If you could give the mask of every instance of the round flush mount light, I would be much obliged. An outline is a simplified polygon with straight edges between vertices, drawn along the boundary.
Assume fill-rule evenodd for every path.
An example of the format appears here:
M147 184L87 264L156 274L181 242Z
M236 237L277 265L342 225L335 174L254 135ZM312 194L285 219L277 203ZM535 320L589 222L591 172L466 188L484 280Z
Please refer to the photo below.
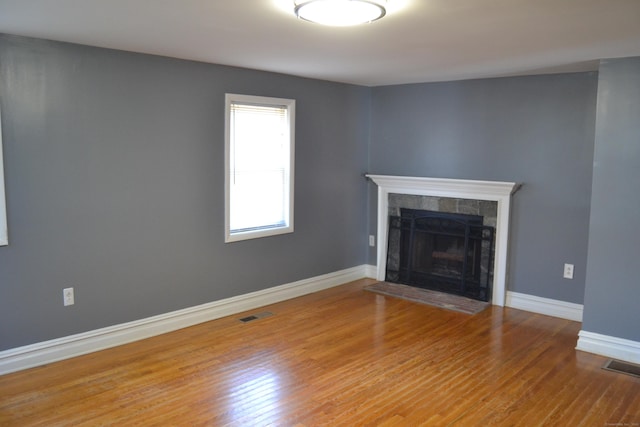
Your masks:
M350 26L368 23L375 21L385 16L386 12L383 0L302 0L294 2L295 6L294 11L297 16L304 20L330 26Z

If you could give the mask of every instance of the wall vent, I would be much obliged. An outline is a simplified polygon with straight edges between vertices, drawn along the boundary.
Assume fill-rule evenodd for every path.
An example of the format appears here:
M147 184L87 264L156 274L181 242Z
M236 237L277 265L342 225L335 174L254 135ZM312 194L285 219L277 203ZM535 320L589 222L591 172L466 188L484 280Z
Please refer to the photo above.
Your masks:
M631 363L614 360L610 359L604 364L603 369L611 371L625 374L640 378L640 365L631 364Z
M273 313L269 312L263 312L245 317L239 319L241 322L246 323L263 318L268 317L273 315Z

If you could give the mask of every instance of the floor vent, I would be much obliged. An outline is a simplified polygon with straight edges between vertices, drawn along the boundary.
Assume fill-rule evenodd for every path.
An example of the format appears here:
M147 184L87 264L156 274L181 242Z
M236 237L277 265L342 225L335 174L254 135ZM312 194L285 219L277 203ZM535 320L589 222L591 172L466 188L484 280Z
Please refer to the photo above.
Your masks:
M260 313L241 318L239 320L244 323L246 323L263 318L268 317L273 315L273 313L269 312L263 312L261 313Z
M611 359L607 361L603 367L603 369L611 371L625 374L640 378L640 365L631 364L631 363L614 360Z

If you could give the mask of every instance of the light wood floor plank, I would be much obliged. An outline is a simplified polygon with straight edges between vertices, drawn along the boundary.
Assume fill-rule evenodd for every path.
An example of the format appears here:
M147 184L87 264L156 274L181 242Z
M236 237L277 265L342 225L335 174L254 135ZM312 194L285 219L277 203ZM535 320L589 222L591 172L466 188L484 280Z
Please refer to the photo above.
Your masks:
M571 426L640 425L640 379L600 369L606 358L575 351L579 323L506 308L492 307L473 316L422 305L363 291L362 287L375 281L361 280L349 284L134 343L72 359L0 377L0 426L102 425L140 425L291 426L303 427L320 426ZM240 317L270 310L274 315L246 323L239 322Z

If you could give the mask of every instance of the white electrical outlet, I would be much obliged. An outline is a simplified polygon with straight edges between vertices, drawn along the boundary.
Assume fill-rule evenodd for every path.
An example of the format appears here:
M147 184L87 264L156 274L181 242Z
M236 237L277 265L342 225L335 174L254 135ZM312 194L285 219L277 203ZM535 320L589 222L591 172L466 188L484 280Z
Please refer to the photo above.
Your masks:
M64 306L74 305L74 287L69 287L71 288L67 288L63 289L63 300Z
M369 245L370 247L374 247L375 245L375 236L373 235L369 235Z
M564 266L564 270L563 277L567 279L573 279L574 271L574 265L572 264L565 263Z

